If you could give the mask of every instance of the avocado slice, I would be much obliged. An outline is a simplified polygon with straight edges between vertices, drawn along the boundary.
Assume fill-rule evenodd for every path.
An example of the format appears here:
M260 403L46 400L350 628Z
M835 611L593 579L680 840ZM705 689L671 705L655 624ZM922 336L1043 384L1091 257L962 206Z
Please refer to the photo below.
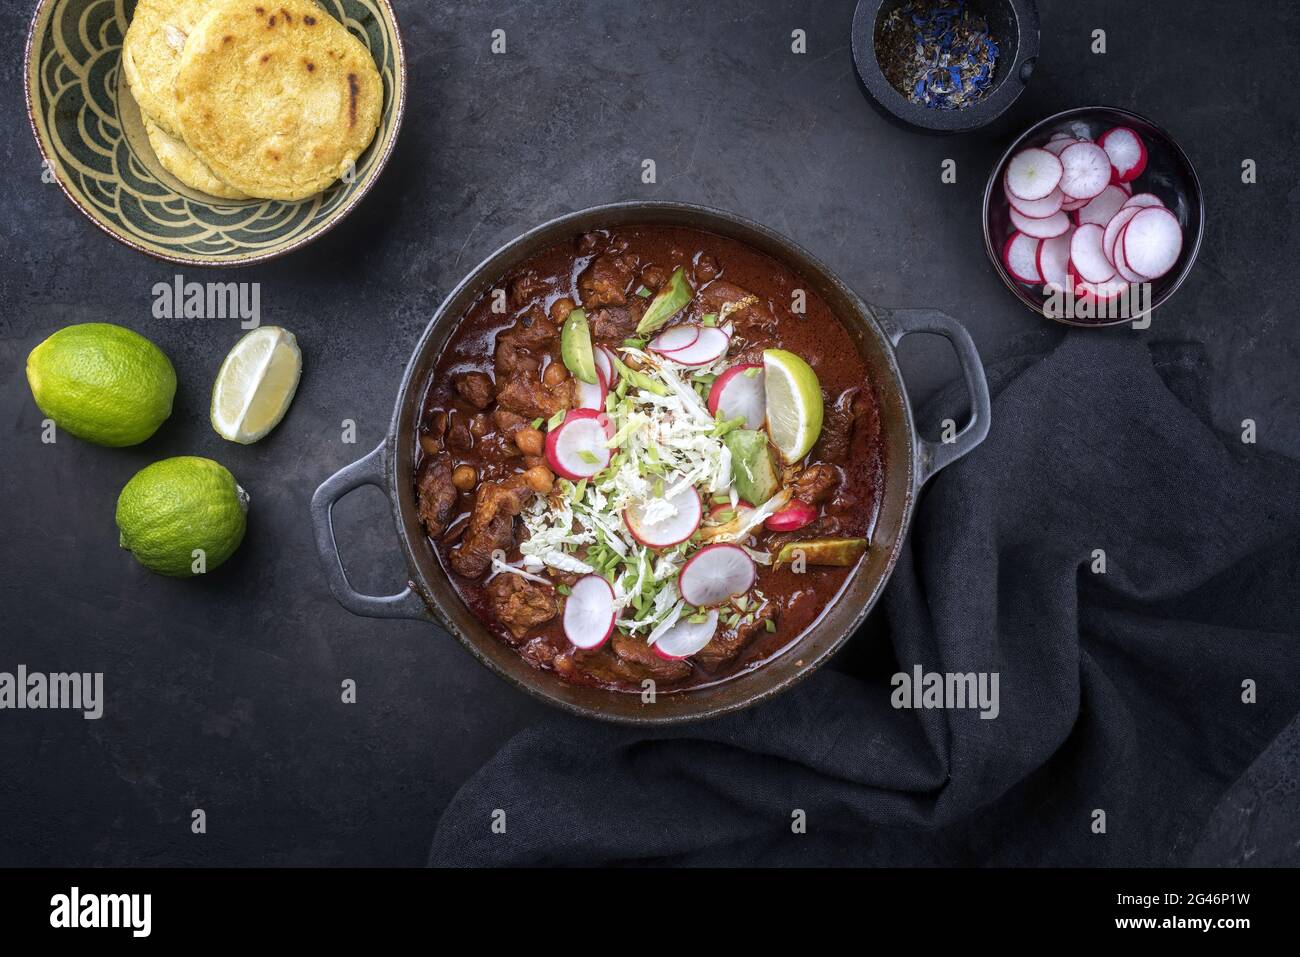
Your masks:
M779 481L769 446L767 433L759 430L735 429L724 436L722 440L731 453L733 482L740 497L754 506L761 505L779 490Z
M564 365L574 376L589 384L597 384L598 378L585 309L575 308L569 314L561 329L561 354Z
M650 303L638 324L636 331L639 337L655 331L664 325L689 303L693 295L693 291L685 277L684 268L678 267L673 273L667 285L657 293Z
M792 562L798 553L802 552L807 563L815 565L828 565L846 567L854 565L867 550L868 542L865 538L829 538L804 541L791 542L781 547L776 559L777 564Z

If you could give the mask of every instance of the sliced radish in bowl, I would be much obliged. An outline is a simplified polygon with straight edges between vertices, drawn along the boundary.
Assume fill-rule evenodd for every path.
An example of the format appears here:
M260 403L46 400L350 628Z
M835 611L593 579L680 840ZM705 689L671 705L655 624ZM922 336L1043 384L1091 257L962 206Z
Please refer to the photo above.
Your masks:
M1050 216L1059 211L1064 200L1064 194L1058 189L1053 190L1047 197L1034 201L1022 200L1018 198L1005 187L1005 176L1004 179L1004 192L1009 203L1012 207L1023 215L1035 218L1044 218Z
M718 605L749 590L755 581L756 572L753 560L741 547L731 544L713 544L700 549L683 565L678 578L678 590L685 601L699 609Z
M687 540L698 528L702 518L702 504L698 491L689 486L670 498L649 500L632 505L624 510L624 522L635 539L642 544L652 548L666 548Z
M1020 232L1013 232L1004 246L1003 261L1009 273L1018 281L1033 284L1043 282L1037 267L1037 253L1040 240Z
M611 585L602 577L594 574L588 574L573 584L565 602L563 617L563 629L568 640L578 648L588 650L601 646L612 634L615 620L614 595Z
M720 374L711 387L707 402L708 411L716 417L721 412L723 420L730 420L743 415L746 429L754 430L762 429L766 414L766 400L764 370L762 364L744 364L731 367Z
M612 424L604 413L589 409L570 409L563 423L548 432L545 445L546 458L552 470L561 477L576 481L595 475L607 466L611 457L611 451L606 444L614 435Z
M1140 209L1124 228L1124 258L1128 267L1140 275L1153 279L1163 276L1175 265L1182 250L1183 238L1181 226L1173 213L1162 207L1145 207Z
M1005 182L1006 189L1021 200L1030 201L1040 200L1048 196L1060 185L1062 177L1062 161L1052 153L1042 149L1030 148L1017 153L1008 163Z
M1077 142L1063 150L1059 159L1063 169L1059 184L1063 193L1076 199L1090 199L1100 194L1111 181L1111 165L1105 150L1091 142Z
M574 377L577 403L576 408L599 411L604 411L608 390L605 377L597 362L597 383L588 383L578 378Z
M1037 267L1043 283L1052 288L1063 292L1073 286L1069 278L1070 246L1073 228L1060 236L1042 241L1038 247L1037 260Z
M1128 206L1121 208L1105 227L1103 237L1103 250L1106 256L1113 263L1115 259L1114 246L1120 232L1143 207L1135 206Z
M687 366L702 366L717 360L727 351L730 343L730 336L720 328L708 326L699 328L698 338L689 346L669 352L663 356L672 362Z
M1163 201L1153 193L1146 192L1135 194L1129 197L1121 208L1138 207L1151 207L1164 206Z
M795 531L812 523L817 517L817 509L813 506L795 498L787 505L767 518L763 524L766 529L775 532L788 532Z
M1116 127L1109 130L1098 139L1098 143L1105 151L1119 181L1124 182L1132 181L1143 172L1147 164L1147 150L1139 134L1126 127Z
M617 387L619 376L612 351L604 345L599 345L593 351L593 356L598 372L602 374L608 390Z
M1086 282L1101 283L1113 278L1116 270L1113 262L1107 258L1103 250L1102 241L1104 230L1100 225L1090 223L1078 227L1074 232L1071 240L1070 257L1078 276Z
M1096 224L1104 228L1119 209L1123 207L1129 198L1128 194L1121 188L1115 185L1108 185L1103 191L1078 210L1078 225Z
M1061 210L1050 216L1039 219L1025 216L1012 206L1009 212L1011 221L1017 230L1025 235L1039 239L1051 238L1062 234L1071 226L1070 219L1065 211Z
M688 620L680 620L665 632L659 636L653 647L656 654L663 658L674 660L687 658L703 649L712 639L717 628L718 616L717 611L710 611L703 622L692 622Z
M1127 264L1124 247L1124 237L1127 230L1127 226L1121 229L1114 248L1116 269L1121 277L1130 282L1146 282L1148 279L1132 270Z
M1044 145L1043 149L1059 157L1060 153L1064 151L1067 147L1079 141L1067 134L1058 134L1053 134L1053 138L1048 143Z
M1085 281L1080 281L1076 289L1076 296L1098 302L1104 302L1115 298L1130 288L1130 283L1122 279L1114 279L1101 283L1092 283Z
M662 354L671 353L691 346L698 340L701 327L696 325L682 325L671 326L649 342L647 348L652 351Z

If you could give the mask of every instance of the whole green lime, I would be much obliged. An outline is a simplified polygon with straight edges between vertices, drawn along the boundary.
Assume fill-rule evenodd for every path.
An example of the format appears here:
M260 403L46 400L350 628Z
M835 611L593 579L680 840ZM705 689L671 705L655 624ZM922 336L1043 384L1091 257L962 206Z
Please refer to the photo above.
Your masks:
M124 487L117 501L116 516L121 546L131 551L144 566L163 575L186 577L213 570L231 556L244 538L249 497L226 468L206 457L180 456L159 461L138 472Z
M177 384L174 368L161 350L149 340L129 329L106 323L85 323L62 328L34 348L27 358L26 373L36 405L63 430L82 439L105 446L119 447L137 444L150 437L170 414Z

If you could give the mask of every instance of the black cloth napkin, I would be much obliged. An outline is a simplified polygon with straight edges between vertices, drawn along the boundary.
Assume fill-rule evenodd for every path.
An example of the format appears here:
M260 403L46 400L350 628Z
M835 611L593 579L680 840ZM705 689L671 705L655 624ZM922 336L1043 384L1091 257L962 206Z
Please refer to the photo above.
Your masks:
M770 703L714 721L660 731L623 728L558 714L518 734L460 790L441 818L428 859L435 865L627 864L760 865L1168 865L1242 860L1242 844L1267 846L1272 863L1288 857L1264 829L1204 838L1205 827L1220 800L1300 709L1300 467L1209 423L1202 358L1194 345L1149 346L1127 331L1052 334L1050 348L1008 357L988 370L994 399L992 433L979 449L940 474L924 492L913 529L884 597L884 614L824 670ZM999 714L983 720L978 710L902 710L891 707L891 676L920 664L924 671L999 673ZM1105 550L1106 573L1093 572L1094 549ZM491 829L495 809L505 810L505 834ZM1242 701L1246 681L1255 683L1255 703ZM793 829L798 810L806 817L806 834ZM1278 746L1295 748L1295 729Z

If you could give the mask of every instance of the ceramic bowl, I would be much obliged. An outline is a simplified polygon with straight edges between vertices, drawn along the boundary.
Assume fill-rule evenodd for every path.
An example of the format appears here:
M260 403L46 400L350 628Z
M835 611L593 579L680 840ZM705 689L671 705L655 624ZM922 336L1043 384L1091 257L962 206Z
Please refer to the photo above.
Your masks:
M1138 114L1114 107L1092 106L1066 110L1038 122L1014 140L991 170L983 200L983 219L986 250L1002 282L1023 304L1040 315L1068 325L1096 328L1144 320L1176 292L1191 270L1197 256L1203 234L1205 210L1200 182L1188 156L1166 130ZM1169 272L1148 284L1149 288L1133 299L1133 308L1093 318L1071 318L1052 311L1041 287L1022 283L1009 273L1002 259L1003 248L1014 230L1001 181L1011 157L1024 148L1046 145L1054 134L1063 133L1095 140L1112 127L1128 126L1141 137L1149 154L1146 168L1130 185L1134 193L1154 193L1174 215L1183 229L1183 245L1178 260Z
M27 39L24 77L29 118L44 160L46 176L52 175L72 203L98 227L130 247L165 260L196 266L245 265L279 256L301 247L336 225L374 185L393 149L402 118L405 93L405 59L397 21L388 0L321 0L322 7L372 50L383 82L383 108L376 137L359 159L350 181L339 180L321 193L300 201L218 199L181 184L159 164L149 143L139 109L129 91L120 62L121 46L136 0L40 0Z

